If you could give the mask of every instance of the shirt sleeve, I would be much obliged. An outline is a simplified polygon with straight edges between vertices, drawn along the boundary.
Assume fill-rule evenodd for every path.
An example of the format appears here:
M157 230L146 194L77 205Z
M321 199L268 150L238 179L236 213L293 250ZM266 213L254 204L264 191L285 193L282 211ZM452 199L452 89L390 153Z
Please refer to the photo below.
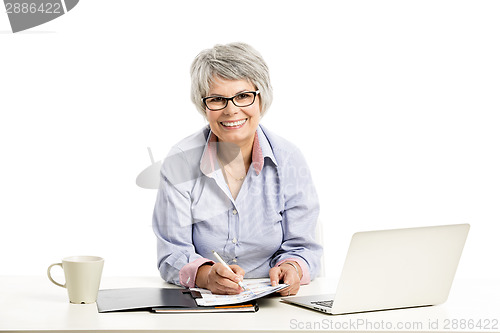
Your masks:
M289 154L285 163L281 163L280 170L280 179L282 186L284 205L282 217L283 241L280 248L276 253L271 263L271 266L276 266L287 260L295 260L300 266L303 273L301 284L308 284L319 272L321 263L322 247L315 240L315 230L319 212L319 202L309 169L303 156L297 148L293 153Z
M176 170L184 170L185 163L182 159L182 154L178 153L175 158L167 157L161 171L161 179L153 215L153 230L157 238L157 262L161 277L167 282L188 287L194 287L198 267L207 262L214 262L196 253L192 238L192 219L190 206L191 202L189 191L189 179L183 179L179 184L175 179L177 176L170 174Z

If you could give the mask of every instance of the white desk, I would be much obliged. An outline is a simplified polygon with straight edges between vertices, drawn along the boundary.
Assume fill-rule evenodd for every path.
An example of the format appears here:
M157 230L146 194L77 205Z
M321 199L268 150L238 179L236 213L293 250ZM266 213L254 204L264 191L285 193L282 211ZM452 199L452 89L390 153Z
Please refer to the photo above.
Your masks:
M487 332L500 332L500 281L456 280L449 299L445 304L438 306L337 316L332 316L290 305L280 302L278 296L259 300L260 310L256 313L174 314L154 314L146 312L107 313L99 314L95 304L83 305L70 304L68 300L66 290L53 285L45 276L40 277L0 277L0 331L43 331L47 332L78 331L94 332L115 331L140 332L198 332L207 330L214 332L292 332L304 330L327 331L335 330L340 331L440 331L445 332L464 331ZM114 278L103 277L101 288L156 287L169 287L160 277ZM330 280L318 279L310 285L302 287L299 295L305 295L333 291L337 284L329 285ZM489 320L497 320L496 329L460 328L460 321L478 325L481 319L483 325Z

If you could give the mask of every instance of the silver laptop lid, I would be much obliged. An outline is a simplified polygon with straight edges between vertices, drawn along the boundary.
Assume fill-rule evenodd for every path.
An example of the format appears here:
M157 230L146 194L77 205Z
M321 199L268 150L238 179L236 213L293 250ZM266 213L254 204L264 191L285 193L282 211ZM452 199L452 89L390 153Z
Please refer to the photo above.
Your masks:
M342 272L333 306L332 313L338 314L439 304L445 302L448 296L469 229L469 224L452 225L376 231L360 232L353 235Z

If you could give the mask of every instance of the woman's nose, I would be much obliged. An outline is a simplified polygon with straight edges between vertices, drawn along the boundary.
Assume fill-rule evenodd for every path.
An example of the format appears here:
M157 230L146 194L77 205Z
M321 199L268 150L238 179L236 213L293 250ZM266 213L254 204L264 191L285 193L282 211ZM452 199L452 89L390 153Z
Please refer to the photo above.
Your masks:
M232 101L228 101L228 103L225 109L224 110L224 114L228 115L232 115L238 113L239 109Z

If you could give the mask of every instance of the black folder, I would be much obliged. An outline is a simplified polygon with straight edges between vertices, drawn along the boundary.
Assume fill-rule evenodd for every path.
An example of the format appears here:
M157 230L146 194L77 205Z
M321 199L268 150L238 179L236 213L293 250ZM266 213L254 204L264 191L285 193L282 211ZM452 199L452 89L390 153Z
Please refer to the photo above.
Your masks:
M229 306L216 306L212 307L198 306L195 299L202 296L199 292L186 289L162 288L127 288L123 289L110 289L100 290L98 294L97 303L98 313L122 311L152 311L160 313L199 312L255 312L259 309L255 302Z

